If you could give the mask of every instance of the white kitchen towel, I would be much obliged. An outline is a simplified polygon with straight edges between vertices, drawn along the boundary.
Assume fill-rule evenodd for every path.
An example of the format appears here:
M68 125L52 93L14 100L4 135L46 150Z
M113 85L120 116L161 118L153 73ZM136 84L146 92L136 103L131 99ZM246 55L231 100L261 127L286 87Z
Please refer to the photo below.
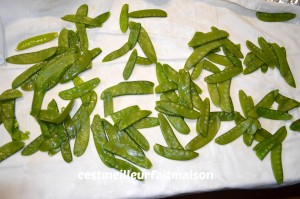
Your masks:
M0 64L1 66L4 62L4 33L1 19L1 15L0 18Z

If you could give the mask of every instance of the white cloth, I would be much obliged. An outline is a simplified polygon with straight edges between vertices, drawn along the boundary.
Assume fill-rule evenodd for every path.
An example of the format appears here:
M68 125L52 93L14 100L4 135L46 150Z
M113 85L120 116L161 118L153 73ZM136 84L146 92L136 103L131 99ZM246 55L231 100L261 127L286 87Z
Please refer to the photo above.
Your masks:
M258 71L249 75L240 75L232 80L231 89L231 94L236 112L241 110L238 98L238 92L241 88L257 102L267 93L274 89L279 89L282 94L300 101L300 69L298 65L300 61L300 37L296 34L300 32L300 26L290 23L265 23L256 19L255 12L225 1L211 0L147 0L143 1L137 0L114 1L98 0L80 0L74 1L52 0L18 0L12 1L0 0L0 11L5 32L5 41L6 55L11 56L19 53L14 50L18 42L31 36L54 31L59 31L64 27L75 30L74 24L60 20L63 15L75 13L79 5L86 3L89 7L89 16L93 17L110 10L111 15L108 21L100 28L88 30L90 48L99 47L104 51L93 61L93 68L80 76L86 81L95 77L100 77L101 81L100 85L95 89L99 96L104 89L123 81L122 72L130 53L112 62L102 63L103 56L120 47L127 41L129 32L122 34L118 25L120 11L123 4L128 2L130 11L151 8L157 8L164 9L168 14L168 18L131 19L140 22L147 31L154 45L159 62L169 64L177 70L183 67L186 60L193 51L186 45L196 31L208 32L212 25L229 32L231 40L240 44L245 56L248 51L245 42L249 40L257 44L257 37L262 36L268 41L277 43L287 49L287 57L298 87L295 89L288 86L277 71L270 69L265 75ZM82 157L74 157L73 162L69 164L65 163L60 154L50 158L46 153L39 152L27 158L17 154L0 163L0 192L1 198L137 198L147 198L194 192L200 192L228 188L238 188L273 187L277 186L273 176L269 155L262 162L257 158L251 147L246 147L241 138L228 145L220 146L212 142L199 151L199 157L190 161L174 161L163 158L157 155L152 148L155 143L166 145L159 127L141 130L149 142L152 149L145 153L154 165L150 170L142 169L144 173L152 174L154 178L149 177L143 182L127 179L97 179L98 172L105 173L119 174L119 172L106 167L99 159L91 136L88 148ZM300 182L300 154L299 150L300 134L289 130L288 135L283 144L283 151L284 185ZM31 132L30 137L26 144L35 139L40 133L39 127L35 120L29 114L32 100L33 92L23 92L23 97L17 100L16 107L16 114L21 131L27 130ZM154 94L145 96L130 96L118 97L114 99L114 111L136 104L143 109L154 111L151 116L157 116L154 106L160 96ZM28 67L5 63L0 69L0 93L11 87L11 83L15 77ZM129 80L149 80L158 85L155 73L155 65L150 66L136 66ZM47 93L43 106L44 108L51 99L56 99L60 108L67 105L68 101L61 100L58 95L60 91L72 87L72 82L64 85L58 85ZM177 172L190 172L196 175L198 173L202 179L160 179L161 175ZM284 125L288 128L292 121L273 121L265 119L261 121L263 127L273 133L279 128ZM195 121L188 120L191 130L190 135L182 135L176 132L179 141L184 146L197 135L195 128ZM202 98L208 97L208 92L203 78L210 73L204 71L195 82L203 89ZM0 146L9 141L9 137L2 124L0 130ZM223 122L217 136L221 135L234 126L234 122ZM57 40L23 51L29 52L57 45ZM93 114L100 114L103 118L103 101L99 99ZM296 121L300 116L299 109L290 111ZM77 110L81 103L77 100L72 115ZM144 56L141 49L137 47L139 55ZM211 105L211 111L220 110ZM70 144L73 148L74 141Z
M4 38L3 31L4 33L2 25L1 16L0 17L0 64L1 66L4 62L4 42L3 40Z

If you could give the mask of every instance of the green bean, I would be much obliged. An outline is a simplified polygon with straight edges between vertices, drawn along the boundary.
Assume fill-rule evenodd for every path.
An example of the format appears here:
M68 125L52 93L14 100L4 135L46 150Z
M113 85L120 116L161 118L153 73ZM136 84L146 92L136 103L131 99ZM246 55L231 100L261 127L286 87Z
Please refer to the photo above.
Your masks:
M42 135L39 136L30 143L22 150L21 155L26 156L32 155L32 154L36 153L39 149L39 145L45 141L46 140L44 136Z
M141 109L136 105L132 106L130 106L126 108L114 113L110 115L112 119L115 124L120 122L121 120L122 119L123 119L125 115L131 115L131 114L139 111Z
M121 31L124 33L127 31L128 27L129 18L128 14L129 6L128 4L124 4L121 9L119 20L119 23Z
M225 81L228 80L229 80L235 76L236 76L242 72L242 68L236 67L232 67L219 72L208 76L204 78L204 81L210 84L220 83Z
M277 184L282 184L283 182L283 177L284 179L283 173L282 162L281 158L282 150L282 145L280 142L278 145L277 143L271 151L271 163L274 176L276 180Z
M264 62L255 55L254 53L250 52L248 52L244 60L244 64L246 67L243 72L244 75L249 74L255 71L264 65Z
M216 111L218 112L210 112L210 119L217 116L220 120L221 121L231 121L235 119L235 112L229 112L231 113L220 111Z
M259 45L261 48L266 54L270 59L273 64L273 65L270 66L273 67L280 65L279 64L279 63L275 52L271 44L266 41L263 37L259 37L258 40Z
M130 50L131 46L131 44L127 42L122 46L122 47L110 53L103 58L102 62L108 62L118 58L124 55Z
M127 115L127 117L122 119L118 125L119 130L122 130L130 126L136 122L150 115L151 113L151 111L145 110L141 110L137 112L130 115Z
M98 86L100 82L100 79L98 78L94 78L90 80L72 88L59 92L59 95L62 99L67 100L72 100L80 97L89 92Z
M85 152L88 145L90 132L90 121L89 112L87 108L84 108L80 115L80 122L81 124L79 129L76 135L73 152L75 156L79 157L80 156Z
M207 43L218 40L225 38L227 38L229 35L226 31L222 30L218 30L214 31L208 32L202 35L199 35L199 36L195 34L195 35L192 39L188 44L188 46L192 47L196 46L200 46Z
M203 45L194 50L194 52L190 55L185 63L184 68L184 69L188 70L195 66L199 61L200 61L208 54L213 50L221 46L222 44L217 40Z
M200 115L200 113L192 109L190 109L184 106L174 103L170 102L158 101L156 103L156 107L158 107L166 110L179 116L190 119L197 119Z
M130 137L144 150L147 151L150 149L149 143L145 137L133 126L130 126L125 129L125 130Z
M144 168L148 169L152 167L152 164L148 158L142 154L135 150L129 146L125 144L121 143L113 142L110 141L105 144L104 145L105 150L106 150L114 154L118 155L135 164Z
M160 125L160 128L164 138L167 144L170 148L183 149L183 148L178 140L175 135L173 131L166 118L160 113L159 112L158 117Z
M131 54L125 67L123 71L123 78L126 80L128 80L134 68L137 57L137 51L138 50L134 49Z
M145 29L141 26L138 39L138 42L142 50L148 59L150 60L154 63L158 62L157 61L156 53L150 38L148 34ZM134 22L133 21L132 26L136 23ZM128 25L131 26L131 23Z
M284 22L295 18L296 16L296 14L288 12L276 13L259 12L256 12L256 16L259 20L267 22Z
M217 144L224 145L229 143L235 140L239 137L245 132L246 132L249 127L253 124L253 120L250 118L240 124L236 126L227 132L220 136L215 139L215 141Z
M75 23L78 34L79 39L80 43L80 47L81 51L83 51L88 50L89 46L88 38L87 35L86 28L85 24L79 23ZM86 4L82 4L84 5L79 6L76 13L77 16L81 16L86 17L88 12L88 6Z
M157 126L159 126L159 122L158 118L152 117L147 117L145 118L144 118L134 123L133 126L137 129L151 128Z
M34 52L27 53L15 55L10 57L6 58L6 62L14 64L33 64L44 61L45 60L51 57L57 52L58 48L59 47L51 47L46 49Z
M101 95L101 99L103 99L106 93L109 93L113 97L125 95L147 94L153 94L153 89L154 83L153 83L149 81L128 81L126 82L121 82L118 84L114 86L108 88L103 91Z
M204 61L206 60L202 61L201 61L197 64L196 65L193 69L192 73L191 74L191 79L193 80L197 79L200 75L204 67Z
M286 112L275 110L270 109L262 107L258 107L257 110L257 114L262 117L275 120L290 120L294 117L292 115Z
M128 13L129 17L134 18L138 18L155 17L167 17L167 13L163 10L159 9L146 9L144 10L139 10L131 12L129 14Z
M252 52L269 66L272 66L272 62L269 56L261 49L251 42L252 41L247 40L246 43L247 46L250 51Z
M244 57L239 47L235 44L229 39L228 38L225 38L218 40L222 43L223 47L224 47L231 53L238 58L244 58ZM211 28L213 31L218 30L216 27L211 27Z
M152 63L152 61L147 58L143 57L137 56L136 64L143 65L151 65Z
M218 88L220 99L220 108L223 110L221 111L229 112L233 112L234 110L234 108L231 97L230 96L230 90L231 80L227 80L223 82L218 84Z
M289 126L290 130L296 131L300 131L300 119L299 119L295 121Z
M227 56L216 54L211 53L207 55L206 58L212 62L222 65L226 67L231 67L235 66L233 64Z
M217 115L210 118L212 119L209 122L207 136L204 136L201 134L198 135L189 142L185 147L186 150L189 150L194 151L203 147L213 140L213 139L216 135L220 127L221 123L221 121Z
M187 150L181 149L175 149L167 147L162 146L158 144L155 144L154 147L154 151L159 155L169 159L176 160L190 160L195 158L198 157L199 154L195 152Z
M25 146L25 143L20 141L12 141L0 147L0 162L1 162L10 156L14 154L20 150Z
M179 75L178 90L179 100L181 100L185 103L187 104L188 108L192 109L193 107L193 105L191 95L191 79L189 73L183 69L180 69L179 71Z
M6 90L0 94L0 102L6 100L10 100L22 97L22 93L19 90L15 89L10 89Z
M200 111L201 114L197 120L196 129L197 133L203 135L201 136L205 137L207 136L208 128L209 117L210 109L210 102L208 98L205 98L205 99L202 104Z
M49 32L51 33L47 33L43 34L28 38L18 43L17 48L16 46L16 51L27 49L38 45L43 44L50 41L55 39L58 35L58 33L56 32Z
M131 49L133 49L135 46L138 40L141 28L141 24L139 23L134 23L130 25L130 31L128 39L128 43L131 45ZM129 22L129 24L131 23L133 22Z

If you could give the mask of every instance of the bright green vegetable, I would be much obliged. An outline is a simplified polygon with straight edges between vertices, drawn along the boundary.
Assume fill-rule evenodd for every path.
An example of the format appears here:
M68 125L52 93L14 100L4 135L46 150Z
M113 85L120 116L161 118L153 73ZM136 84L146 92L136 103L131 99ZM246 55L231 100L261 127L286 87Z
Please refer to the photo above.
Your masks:
M129 58L123 71L123 78L126 80L128 80L134 68L137 57L137 51L138 50L134 49L131 54Z
M214 31L208 32L202 35L198 34L195 34L191 41L187 44L191 47L198 46L200 46L204 44L217 40L225 38L229 36L229 35L226 31L222 30L218 30Z
M130 115L126 115L128 116L124 118L119 122L118 126L120 131L121 130L122 130L130 126L136 122L150 115L151 113L151 111L145 110L141 110L139 111L134 113Z
M154 151L159 155L169 159L176 160L188 160L196 158L199 154L195 152L187 150L181 149L175 149L167 147L162 146L158 144L155 144L154 147Z
M124 55L130 50L131 46L131 44L127 42L122 46L122 47L110 53L103 58L102 62L106 62L111 61L120 57Z
M203 135L201 136L206 137L208 130L209 115L210 111L210 102L208 98L205 98L203 102L201 107L200 112L201 113L198 119L197 120L196 129L197 133Z
M138 18L155 17L167 17L167 13L163 10L159 9L147 9L143 10L139 10L135 11L129 13L128 16L132 18Z
M119 23L121 31L124 33L127 31L128 27L129 19L128 14L129 6L128 4L124 4L121 9L119 20Z
M58 35L58 33L56 32L49 32L51 33L47 33L35 36L24 40L19 43L16 48L16 51L21 50L27 49L34 46L40 45L55 39Z
M0 162L1 162L10 156L14 154L20 150L25 146L25 143L20 141L12 141L0 147Z
M283 174L282 161L281 157L282 151L282 145L283 144L279 143L274 146L274 147L271 151L271 163L274 176L277 182L277 184L282 184L283 182L284 175Z
M295 18L296 16L296 14L288 12L278 13L274 13L260 12L256 12L256 16L259 20L267 22L283 22L288 21Z
M204 78L204 81L210 84L220 83L230 79L239 74L242 72L242 68L236 67L232 67L219 72L208 76Z
M168 111L163 113L167 114L169 112L173 113L173 115L175 115L190 119L197 119L200 115L200 113L192 109L190 109L186 107L175 103L162 101L158 101L157 100L155 109L160 108L162 109L160 110L164 110Z

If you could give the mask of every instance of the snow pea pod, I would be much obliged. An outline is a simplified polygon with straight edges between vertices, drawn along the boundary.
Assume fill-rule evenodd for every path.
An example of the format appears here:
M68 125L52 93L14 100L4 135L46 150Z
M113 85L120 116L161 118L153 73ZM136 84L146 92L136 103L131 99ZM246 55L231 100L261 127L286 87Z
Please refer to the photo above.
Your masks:
M45 141L47 139L42 135L39 136L30 143L22 150L21 155L26 156L32 155L33 154L37 152L38 150L39 152L39 145Z
M124 82L121 82L114 86L108 88L103 91L101 95L101 98L102 100L106 93L109 93L113 97L125 95L147 94L153 94L153 91L154 83L153 83L149 81L128 81Z
M200 112L201 113L198 119L197 120L196 129L197 133L203 135L201 136L205 137L207 136L208 126L209 119L210 107L210 102L208 98L205 98L203 102L201 107Z
M170 82L168 78L165 73L164 73L162 64L158 62L156 64L156 75L158 82L161 86L161 84L166 84Z
M210 98L213 104L217 107L221 106L220 105L220 96L218 86L217 84L207 84L207 88L209 93Z
M16 88L23 84L23 83L39 71L44 67L46 63L42 62L37 64L36 64L26 70L15 78L12 83L12 88Z
M139 111L127 116L128 117L124 118L119 122L118 126L119 130L122 130L130 126L136 122L150 115L151 113L151 111L145 110L141 110Z
M25 146L25 143L20 141L12 141L0 147L0 162L1 162L6 159L10 156L14 154L20 150Z
M249 118L243 122L222 135L216 138L215 141L217 144L224 145L229 143L235 140L239 137L245 132L246 132L248 128L252 125L253 121L253 119Z
M92 60L98 56L102 51L100 48L95 48L91 50L92 51L87 50L77 59L65 73L62 78L61 77L60 83L65 83L69 81L74 78L82 72L88 69L89 65L90 65Z
M195 86L195 84L192 84L191 87L191 95L193 107L199 110L200 110L200 108L202 104L203 101L199 95Z
M251 42L252 41L247 40L246 43L247 48L263 61L269 66L272 66L272 62L269 56L261 49Z
M133 126L137 129L151 128L157 126L159 126L159 122L158 118L152 117L147 117L145 118L144 118L134 123Z
M248 54L247 52L246 58L245 56L244 62L243 62L246 67L243 72L244 75L249 74L253 72L262 67L265 63L254 54L255 53L250 52Z
M18 43L17 48L16 46L16 51L27 49L38 45L43 44L50 41L55 39L58 35L58 33L56 32L49 32L51 33L47 33L31 37L24 40Z
M65 28L63 28L60 32L58 38L58 46L63 48L67 48L66 49L70 47L69 40L69 30Z
M125 130L128 135L140 146L143 150L148 151L150 148L149 142L147 140L143 135L143 134L140 133L138 129L137 129L132 125L128 127Z
M256 12L256 17L260 20L266 22L284 22L295 18L296 16L296 14L288 12L276 13L259 12Z
M257 110L257 114L262 117L275 120L290 120L294 117L292 115L286 112L275 110L267 108L262 107L258 107Z
M167 144L170 148L183 149L183 148L178 140L166 118L160 113L158 113L158 117L160 125L160 128L164 138Z
M167 13L163 10L159 9L147 9L143 10L139 10L135 11L129 13L128 16L132 18L138 18L155 17L167 17Z
M60 91L58 95L63 99L66 100L72 100L80 97L89 92L98 86L100 82L100 79L98 78L94 78L81 84L72 88L66 90Z
M124 80L128 80L134 68L137 57L137 51L138 50L134 49L131 54L129 58L123 71L123 76Z
M188 70L195 66L199 61L200 61L208 54L213 50L221 46L222 44L217 40L203 45L194 50L194 52L190 55L185 63L184 68L184 69Z
M209 126L207 136L204 136L201 134L198 135L189 142L185 147L186 150L194 151L203 147L213 140L213 139L216 135L220 127L221 123L221 121L217 115L210 118L212 119L209 122Z
M127 160L144 168L148 169L152 167L152 163L151 162L144 154L140 153L129 146L125 144L116 142L115 142L110 141L105 144L104 145L105 150L122 157Z
M235 44L228 38L224 38L219 40L226 49L236 57L239 58L244 58L244 56L239 47ZM215 31L219 29L215 27L211 27L212 30Z
M61 144L60 148L61 154L65 162L69 163L72 162L73 159L71 150L70 141L68 138L66 141Z
M225 81L228 80L229 80L235 76L236 76L242 72L242 68L236 67L232 67L219 72L208 76L204 78L204 81L210 84L220 83Z
M123 45L123 46L116 50L110 53L103 58L102 62L108 62L118 58L124 55L130 50L131 46L131 44L127 42Z
M227 80L223 82L218 84L218 88L220 99L220 108L223 110L221 111L229 112L233 112L234 110L234 108L230 94L230 90L231 80Z
M276 96L275 100L278 104L278 108L276 109L280 111L284 111L286 112L291 110L300 106L300 103L297 101L288 97L281 95L283 94L277 93L279 94Z
M69 15L66 15L60 18L66 21L78 23L84 24L88 26L95 27L101 27L103 23L101 19L100 21L98 17L98 19L94 18L95 19L86 16L82 16L71 14L67 14Z
M76 135L73 152L75 156L79 157L80 156L85 152L88 145L90 134L90 121L89 112L87 108L84 108L80 115L80 122L81 124L79 129Z
M139 111L141 109L136 105L132 106L130 106L121 110L110 115L111 118L115 124L120 122L122 118L123 119L125 116L126 115L131 115L131 114Z
M190 132L190 128L189 127L182 117L178 116L166 115L167 118L171 125L180 133L184 134L188 134Z
M152 63L156 63L157 61L156 53L154 47L148 34L145 29L141 26L138 39L138 42L142 50L148 59L152 61ZM136 23L134 22L129 24L129 26L133 25L132 26Z
M124 33L126 32L128 28L129 18L128 14L129 6L128 4L124 4L121 9L120 15L119 18L119 23L121 31Z
M110 115L114 112L113 98L110 94L106 94L103 100L104 112L104 116L106 117Z
M162 65L163 69L163 70L166 76L171 80L178 84L179 80L179 73L169 65L168 64L164 64Z
M223 51L225 55L231 62L234 67L238 67L243 69L242 62L242 61L230 52L224 47L222 47Z
M210 120L214 117L218 116L217 117L221 120L219 121L233 121L235 118L235 112L229 112L231 113L221 111L218 111L214 112L210 112Z
M163 145L155 144L154 147L154 151L159 155L169 159L176 160L190 160L195 158L199 156L199 154L195 152L187 150L181 149L175 149L167 147L161 146Z
M184 69L180 69L179 72L178 92L179 97L179 101L183 100L182 101L187 104L188 108L193 109L193 105L191 95L191 81L190 74L186 71Z
M295 131L299 131L300 133L300 119L299 119L295 121L288 127L292 130Z
M98 154L103 163L107 165L108 167L112 167L110 163L109 165L107 162L107 158L108 159L114 158L113 154L112 154L104 149L104 144L108 142L102 120L98 114L97 113L94 117L91 125L91 129L93 136L94 143Z
M203 61L204 63L203 69L204 69L213 73L217 73L221 71L220 70L216 65L209 61L205 60Z
M223 30L215 30L217 31L212 31L205 33L202 35L197 35L195 34L191 41L188 44L188 46L192 47L196 46L200 46L207 43L217 40L221 39L226 38L229 36L229 33Z
M191 74L191 79L193 80L197 79L200 75L204 67L204 61L206 60L202 61L201 61L197 64L196 65L193 69L192 73Z
M146 65L147 66L152 64L152 61L147 58L139 56L137 56L136 64L142 65Z
M131 45L131 49L133 49L135 46L138 40L140 32L141 26L141 24L139 23L134 23L130 25L130 31L128 39L128 43ZM132 23L131 21L130 23Z
M222 55L218 54L210 53L205 57L212 62L222 65L228 68L231 67L235 66L233 64L227 56Z
M59 114L50 114L54 111L46 110L41 110L39 115L38 118L39 120L51 123L58 124L62 123L69 115L69 114L72 110L74 104L74 100L71 100L70 102L63 111Z
M166 110L169 112L174 113L174 115L175 115L190 119L197 119L200 115L200 113L192 109L190 109L184 106L180 105L176 103L170 102L161 101L157 101L155 106Z
M1 93L0 98L0 102L6 100L10 100L22 97L22 94L19 90L15 89L8 89Z
M264 52L265 52L268 57L270 57L270 59L273 65L270 66L273 67L280 65L279 64L276 53L275 52L271 44L266 41L263 37L258 37L258 41L259 45Z
M87 35L86 28L85 24L79 23L75 23L76 28L78 35L80 43L80 47L81 51L83 51L88 50L89 46L88 38ZM76 12L77 17L78 16L81 16L86 17L88 12L88 6L86 4L82 4L84 5L79 6Z
M44 61L45 60L51 57L57 52L58 48L59 47L52 47L42 50L28 53L20 54L16 55L6 58L6 62L16 64L33 64Z
M100 27L108 20L110 16L110 12L105 12L101 14L94 18L93 21L94 24L97 24L97 26L92 25L88 24L86 24L86 27L89 28L93 28Z
M279 143L275 145L273 149L272 147L271 154L271 163L274 177L275 177L277 184L282 184L283 182L284 174L283 176L282 160L281 156L282 152L282 145L283 144Z

